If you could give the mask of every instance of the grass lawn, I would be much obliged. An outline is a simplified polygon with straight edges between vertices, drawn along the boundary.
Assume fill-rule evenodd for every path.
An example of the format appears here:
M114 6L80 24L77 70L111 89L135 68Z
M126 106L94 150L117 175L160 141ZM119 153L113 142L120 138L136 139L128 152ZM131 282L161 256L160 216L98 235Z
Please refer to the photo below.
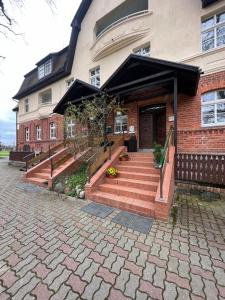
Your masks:
M9 151L0 151L0 158L8 157L9 155Z

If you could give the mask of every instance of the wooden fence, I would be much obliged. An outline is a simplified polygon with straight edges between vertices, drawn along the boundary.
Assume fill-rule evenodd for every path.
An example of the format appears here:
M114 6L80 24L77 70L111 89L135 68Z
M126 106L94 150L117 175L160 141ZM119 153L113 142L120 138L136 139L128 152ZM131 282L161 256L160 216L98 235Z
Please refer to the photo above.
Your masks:
M25 162L24 156L25 158L28 154L29 155L33 154L34 157L34 153L32 152L16 151L11 151L9 155L9 160L12 161Z
M217 154L177 154L176 159L176 170L175 172L177 180L187 181L191 181L195 182L212 184L217 185L221 185L225 186L225 155Z

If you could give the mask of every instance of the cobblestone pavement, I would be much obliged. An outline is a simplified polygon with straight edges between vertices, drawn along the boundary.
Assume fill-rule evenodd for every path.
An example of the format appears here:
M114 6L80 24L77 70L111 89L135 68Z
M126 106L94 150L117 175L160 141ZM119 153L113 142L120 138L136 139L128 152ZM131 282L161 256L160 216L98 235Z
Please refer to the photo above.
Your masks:
M9 167L1 160L0 165L0 299L38 299L42 300L49 299L56 300L71 299L113 299L117 300L130 299L185 299L210 299L225 299L225 244L223 238L225 234L225 203L218 201L210 204L197 201L195 197L182 196L179 204L178 221L175 226L169 223L155 221L149 235L144 235L115 224L110 220L117 214L117 210L105 219L96 218L79 210L87 203L79 201L63 200L55 194L47 191L37 192L26 192L18 188L18 184L21 174L16 168Z

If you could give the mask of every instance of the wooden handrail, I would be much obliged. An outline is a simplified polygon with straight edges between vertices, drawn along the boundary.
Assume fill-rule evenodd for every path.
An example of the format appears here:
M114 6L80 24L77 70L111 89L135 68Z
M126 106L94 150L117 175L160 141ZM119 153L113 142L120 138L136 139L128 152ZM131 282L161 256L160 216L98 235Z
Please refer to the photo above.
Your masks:
M174 133L173 127L171 127L167 136L166 140L162 153L162 157L161 157L159 166L160 172L160 198L163 199L163 186L165 171L166 164L169 162L169 148L173 143L173 131Z
M106 160L111 160L111 156L117 147L118 147L123 144L123 137L122 137L116 141L117 142L111 141L107 142L104 146L101 147L98 151L93 154L91 158L87 161L86 162L88 165L88 175L89 183L91 178L94 174L95 174L98 169L103 165ZM94 163L93 161L94 159Z

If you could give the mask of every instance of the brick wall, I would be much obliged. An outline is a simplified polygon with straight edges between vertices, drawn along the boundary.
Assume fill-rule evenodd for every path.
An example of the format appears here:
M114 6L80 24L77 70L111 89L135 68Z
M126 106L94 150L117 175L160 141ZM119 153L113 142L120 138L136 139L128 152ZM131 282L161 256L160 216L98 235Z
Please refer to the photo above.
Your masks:
M225 126L203 127L201 125L201 94L214 90L221 89L225 89L225 72L220 72L209 75L201 77L200 81L197 95L194 97L188 97L184 95L179 95L178 106L178 152L197 153L225 153Z
M63 116L56 114L55 114L47 118L39 120L35 120L27 122L20 124L18 132L18 149L21 150L23 149L24 145L29 145L31 150L40 151L47 151L49 147L53 147L58 144L62 142L63 142L64 135L63 126ZM53 121L56 125L56 139L50 139L49 124ZM41 141L37 141L36 136L36 126L39 126L37 125L41 126L42 132ZM30 138L29 142L25 142L25 128L28 127L30 132Z

